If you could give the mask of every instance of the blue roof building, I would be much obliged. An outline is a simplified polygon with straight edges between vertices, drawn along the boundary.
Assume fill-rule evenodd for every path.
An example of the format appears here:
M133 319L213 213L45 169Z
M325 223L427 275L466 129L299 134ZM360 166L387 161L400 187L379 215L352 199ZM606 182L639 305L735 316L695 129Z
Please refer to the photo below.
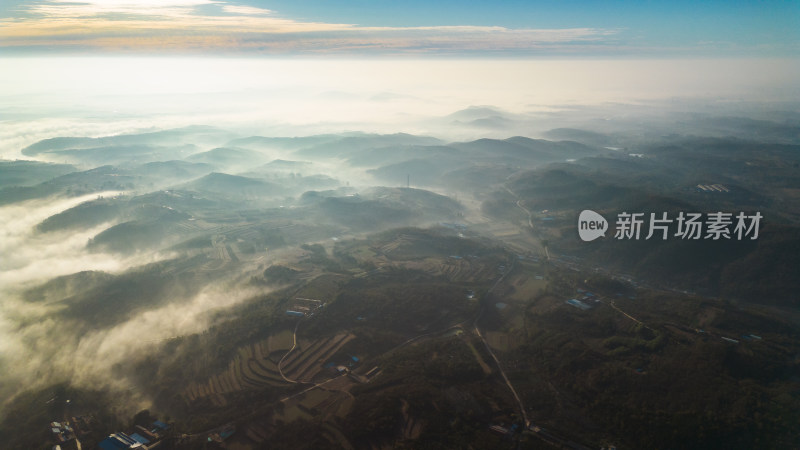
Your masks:
M587 310L591 308L591 306L584 303L579 300L575 299L571 299L564 302L566 303L582 310Z
M138 442L123 432L119 432L109 436L98 444L99 448L102 450L114 450L131 449L142 448L144 444Z
M130 435L132 439L142 444L146 445L150 443L148 439L141 435L137 433L134 433Z

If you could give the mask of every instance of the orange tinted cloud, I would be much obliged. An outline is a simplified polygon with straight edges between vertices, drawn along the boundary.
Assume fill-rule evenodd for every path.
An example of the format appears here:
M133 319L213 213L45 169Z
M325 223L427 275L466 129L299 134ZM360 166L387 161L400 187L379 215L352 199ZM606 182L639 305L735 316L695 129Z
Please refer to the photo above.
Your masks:
M597 44L614 35L617 31L588 28L556 29L509 29L501 27L469 26L414 27L362 27L357 25L299 21L281 17L269 10L212 0L87 0L78 2L64 0L52 0L31 5L23 17L0 19L0 46L33 48L43 46L97 48L111 50L231 50L277 52L295 51L331 52L370 49L413 52L475 50L517 50Z

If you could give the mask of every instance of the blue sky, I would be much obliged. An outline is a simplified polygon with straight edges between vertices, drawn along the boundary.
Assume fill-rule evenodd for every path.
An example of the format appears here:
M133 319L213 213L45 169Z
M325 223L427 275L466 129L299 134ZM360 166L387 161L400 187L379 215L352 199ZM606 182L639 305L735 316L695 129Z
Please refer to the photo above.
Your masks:
M299 0L42 0L34 1L4 0L0 6L0 46L14 52L46 52L94 51L159 53L164 52L210 52L245 54L397 54L430 55L630 57L692 56L747 57L755 56L794 57L800 53L800 1L721 1L699 2L677 1L474 1Z

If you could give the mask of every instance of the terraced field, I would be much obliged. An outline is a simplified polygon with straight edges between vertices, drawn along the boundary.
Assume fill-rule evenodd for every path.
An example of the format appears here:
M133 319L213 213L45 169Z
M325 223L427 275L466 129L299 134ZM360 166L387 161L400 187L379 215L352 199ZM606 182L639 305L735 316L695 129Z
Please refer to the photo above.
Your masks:
M292 385L282 378L277 365L279 360L291 346L291 335L287 330L263 341L241 348L226 370L209 378L205 383L191 383L182 394L189 403L201 399L207 399L217 406L225 406L227 402L225 394L252 389L259 389L267 387L282 387ZM298 348L285 358L282 364L283 373L288 379L303 383L312 383L314 378L323 368L323 364L355 336L346 332L334 336L309 342L301 342Z
M448 258L441 266L441 273L446 276L449 280L456 282L474 282L493 277L495 274L495 268L487 265L478 260L465 258L459 259Z
M204 383L193 383L188 386L182 395L190 402L203 398L209 398L214 405L223 406L227 404L225 394L250 389L257 389L269 386L277 387L286 386L290 384L283 380L278 371L276 363L268 357L271 353L288 350L282 334L268 340L240 348L237 355L230 363L227 370L212 377Z
M343 346L356 336L348 333L342 333L331 337L319 339L300 349L297 349L285 358L282 363L281 368L285 376L289 379L299 382L308 383L312 382L315 375L322 370L323 364Z

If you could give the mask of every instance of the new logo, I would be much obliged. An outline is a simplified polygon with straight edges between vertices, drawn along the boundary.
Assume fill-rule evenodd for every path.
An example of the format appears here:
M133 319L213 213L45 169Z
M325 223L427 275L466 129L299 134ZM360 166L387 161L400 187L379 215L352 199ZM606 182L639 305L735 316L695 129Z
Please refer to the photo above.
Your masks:
M579 214L578 227L579 237L584 241L592 241L602 236L604 237L606 232L608 229L608 223L604 217L597 213L591 210L584 210Z

